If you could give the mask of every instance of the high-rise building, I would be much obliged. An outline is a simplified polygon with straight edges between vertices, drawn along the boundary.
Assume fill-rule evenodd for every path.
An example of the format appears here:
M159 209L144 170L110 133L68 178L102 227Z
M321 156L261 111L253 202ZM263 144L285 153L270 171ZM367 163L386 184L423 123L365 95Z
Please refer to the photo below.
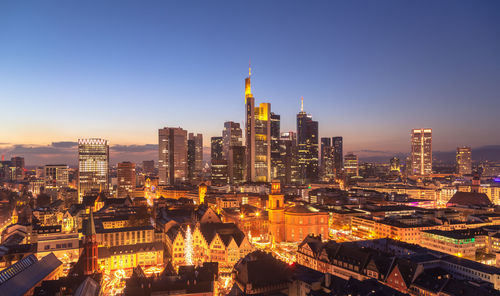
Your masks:
M353 154L352 152L347 154L346 154L344 158L344 171L347 176L359 176L359 171L358 156Z
M11 164L14 169L12 173L13 173L12 178L17 181L22 181L25 177L25 164L24 157L12 157L11 160Z
M170 128L166 127L162 129L159 129L159 167L158 171L159 177L159 185L172 185L184 182L187 180L188 171L187 160L187 131L181 128Z
M282 172L280 172L280 175L284 184L294 184L300 182L300 175L297 154L298 156L297 141L296 134L293 132L286 132L281 134L280 143L280 156L282 160Z
M224 159L223 154L223 138L221 137L211 137L211 160L219 160Z
M188 146L187 150L188 164L188 179L192 182L199 182L203 167L203 139L202 134L198 134L194 135L193 133L189 133L188 142L187 140Z
M283 176L279 175L282 170L282 163L280 155L280 115L271 112L270 114L271 122L271 126L270 124L271 130L271 179L277 179L281 180Z
M0 180L9 180L9 181L14 179L13 174L14 176L15 171L15 167L13 167L11 161L6 161L2 159L0 162Z
M188 138L187 143L187 154L188 174L188 179L190 182L194 181L195 167L195 158L196 150L195 143L194 139Z
M412 175L430 175L432 172L432 129L413 129L411 133L411 161Z
M400 172L401 170L400 166L400 162L399 158L395 157L392 157L390 161L390 171L393 172Z
M457 173L460 175L468 175L472 174L472 166L471 151L471 147L457 147L456 159L456 163Z
M78 142L79 166L78 177L78 187L79 201L80 203L86 193L94 191L100 192L109 190L109 146L107 140L98 138L91 138L89 139L79 139Z
M261 103L257 108L255 105L255 100L251 92L251 80L250 82L251 72L249 68L249 75L245 80L245 92L246 124L245 128L247 157L247 180L254 182L269 182L271 175L271 122L270 117L271 103Z
M134 190L136 186L136 174L135 163L127 162L122 162L117 164L117 197L122 198L128 196L132 197Z
M229 156L227 160L228 164L228 179L230 184L240 184L246 181L246 146L232 146L229 151Z
M332 138L332 145L334 149L334 158L335 176L338 177L342 174L344 166L343 159L343 139L341 136L337 136Z
M67 187L69 184L69 178L68 169L69 169L67 165L59 164L54 165L44 165L44 174L45 184L47 187L60 188Z
M323 180L330 180L335 178L335 149L332 145L332 139L325 137L321 139L321 176Z
M227 185L229 181L228 178L228 167L227 160L223 159L212 159L211 162L211 185L214 186L222 186Z
M211 182L213 186L222 186L228 184L228 161L224 157L224 152L223 137L212 137L211 140Z
M225 159L229 158L229 151L231 147L236 146L242 146L242 131L239 123L229 121L224 123L224 129L222 134L223 142L223 156Z
M241 183L245 181L245 168L246 159L245 148L242 144L242 131L239 123L229 121L224 123L224 129L222 133L223 137L223 154L222 158L227 161L227 166L228 182L231 184L237 184Z
M143 161L143 166L142 164L143 170L143 172L147 175L154 175L155 173L155 167L154 160L146 160L148 161Z
M314 181L318 179L318 122L312 120L312 116L303 111L303 98L301 98L301 110L297 115L297 129L298 151L298 159L300 168L302 184L303 183Z

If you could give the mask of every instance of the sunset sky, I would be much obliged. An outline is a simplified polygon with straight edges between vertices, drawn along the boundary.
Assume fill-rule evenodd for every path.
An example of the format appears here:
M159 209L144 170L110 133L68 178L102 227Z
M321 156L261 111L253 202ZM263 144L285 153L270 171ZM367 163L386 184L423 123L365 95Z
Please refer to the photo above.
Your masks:
M157 156L158 127L179 126L191 132L203 133L206 147L210 137L220 135L224 121L232 120L244 124L244 79L248 74L249 59L252 66L252 90L257 102L270 102L272 111L281 115L282 131L295 130L296 114L300 108L300 97L304 96L304 107L319 123L320 136L344 136L345 150L371 154L409 151L410 129L432 127L434 150L452 150L461 145L479 146L500 144L500 1L226 1L199 1L196 5L182 1L118 1L1 1L0 6L0 153L9 157L13 155L26 156L27 165L58 161L76 163L74 142L79 138L98 137L110 140L115 159L132 158L136 161Z

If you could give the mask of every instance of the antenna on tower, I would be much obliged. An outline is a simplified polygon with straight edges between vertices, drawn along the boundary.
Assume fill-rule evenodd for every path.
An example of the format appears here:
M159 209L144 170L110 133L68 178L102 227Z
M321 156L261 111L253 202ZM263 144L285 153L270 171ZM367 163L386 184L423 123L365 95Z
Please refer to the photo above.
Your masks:
M249 78L251 75L251 60L249 57Z
M303 103L303 95L301 98L301 112L304 112Z

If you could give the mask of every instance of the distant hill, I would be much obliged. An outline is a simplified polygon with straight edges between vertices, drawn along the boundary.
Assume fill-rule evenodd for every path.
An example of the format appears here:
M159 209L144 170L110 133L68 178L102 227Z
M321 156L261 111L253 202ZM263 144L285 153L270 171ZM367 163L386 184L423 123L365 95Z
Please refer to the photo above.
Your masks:
M474 162L481 162L486 160L496 162L500 162L500 145L488 145L483 147L472 148L472 158ZM360 155L360 160L364 162L388 163L390 159L394 156L398 157L403 163L408 155L408 153L395 152L397 153L385 152L384 155L368 155L366 156ZM452 151L433 151L433 155L434 159L440 162L445 163L454 163L456 158L456 151L454 150Z
M490 145L474 148L472 148L472 158L474 162L480 162L488 160L489 161L500 162L500 145ZM456 156L456 151L434 151L433 154L434 158L443 162L447 163L451 163L455 162Z

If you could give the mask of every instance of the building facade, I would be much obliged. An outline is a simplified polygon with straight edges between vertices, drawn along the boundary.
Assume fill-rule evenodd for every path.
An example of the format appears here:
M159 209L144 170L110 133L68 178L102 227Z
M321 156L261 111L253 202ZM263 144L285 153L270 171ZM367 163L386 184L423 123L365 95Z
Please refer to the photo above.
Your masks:
M343 137L338 136L332 138L332 145L334 148L334 159L335 173L336 177L340 176L342 174L344 166L343 161Z
M280 152L280 115L271 112L271 179L281 179L282 178L281 174L282 170L282 162Z
M202 173L203 167L203 138L202 134L197 134L189 133L188 139L187 143L188 143L187 153L188 161L188 180L195 183L199 181Z
M173 185L177 183L186 182L188 173L187 154L187 131L181 128L172 128L166 127L159 130L159 185Z
M312 182L318 179L319 162L318 159L318 122L312 120L312 116L303 111L303 97L302 99L301 110L297 115L297 132L298 154L298 159L302 183Z
M325 138L321 138L321 169L320 171L322 180L332 180L335 176L335 147L332 146L332 139L327 137L323 137Z
M296 134L293 132L286 132L281 134L280 143L280 156L282 161L282 165L280 175L281 176L280 181L284 184L292 184L300 182L300 170L298 162L298 152Z
M244 182L246 179L246 166L245 168L246 160L246 150L242 143L242 131L239 123L230 121L224 123L224 127L222 140L223 144L223 157L227 162L227 168L228 180L229 184L238 184Z
M117 164L117 197L120 198L128 196L132 196L136 186L136 168L135 163L127 162L122 162Z
M344 160L344 171L347 176L359 176L359 166L358 159L357 155L356 155L352 153L349 153L345 155Z
M432 129L428 128L422 129L413 129L411 133L411 156L410 154L411 162L411 174L414 175L421 175L419 176L430 175L432 172Z
M461 176L465 175L469 175L472 174L472 164L471 151L471 147L457 147L456 158L456 166L457 174L461 175Z
M251 80L250 82L251 72L249 68L249 75L245 80L245 104L246 124L245 128L247 161L247 180L251 182L269 182L271 175L271 121L270 119L271 103L262 103L258 106L255 106L255 99L251 91Z
M69 184L68 166L66 165L61 165L63 164L57 165L58 164L54 165L45 165L44 168L44 173L45 183L47 187L53 187L58 188L67 187Z
M78 142L79 164L78 177L78 187L79 201L81 202L85 194L92 191L105 191L109 190L109 145L107 140L96 138L91 138L89 139L79 139Z

